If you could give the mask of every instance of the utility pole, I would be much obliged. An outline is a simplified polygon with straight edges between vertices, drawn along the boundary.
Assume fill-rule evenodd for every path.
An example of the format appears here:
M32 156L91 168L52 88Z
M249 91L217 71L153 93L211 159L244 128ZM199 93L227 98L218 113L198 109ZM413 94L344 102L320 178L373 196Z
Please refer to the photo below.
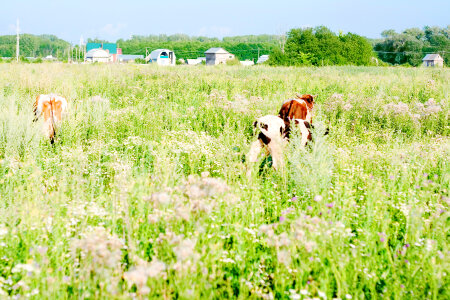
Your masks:
M19 59L19 50L20 52L19 43L20 38L19 35L19 19L17 19L16 34L17 32L16 43L16 60L18 63Z

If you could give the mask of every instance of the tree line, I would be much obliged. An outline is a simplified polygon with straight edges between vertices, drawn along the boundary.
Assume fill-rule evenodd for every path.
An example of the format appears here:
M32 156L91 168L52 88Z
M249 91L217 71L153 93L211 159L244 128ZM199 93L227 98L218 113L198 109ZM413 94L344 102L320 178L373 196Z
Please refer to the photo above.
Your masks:
M326 27L319 26L312 28L298 28L292 29L285 35L249 35L226 37L222 39L200 36L189 36L184 34L133 36L129 39L118 39L117 44L122 50L124 54L146 54L146 47L150 51L160 48L165 48L174 50L178 58L185 59L203 57L206 50L213 47L221 47L234 54L240 60L256 60L260 55L270 54L269 65L297 66L310 65L314 66L329 65L372 65L385 62L390 65L407 65L416 66L420 65L426 53L440 53L447 65L450 61L450 26L440 27L409 28L400 33L393 30L386 30L381 33L382 39L369 39L353 33L335 33ZM44 57L50 54L61 59L66 56L69 43L52 35L40 35L20 34L20 52L22 56ZM0 57L15 57L16 39L15 35L0 36ZM88 42L109 42L104 40L94 39L88 39Z
M422 29L416 28L410 28L405 30L401 33L398 33L394 30L386 30L381 33L383 39L374 45L374 49L378 54L379 58L384 61L391 64L408 64L414 66L420 65L425 54L428 53L439 53L444 59L446 65L450 64L450 24L449 26L442 28L436 26L432 27L426 26Z
M20 55L24 57L44 57L50 55L60 58L67 54L67 50L70 45L71 44L53 35L42 35L20 34ZM0 57L16 57L16 35L5 35L0 37Z
M272 65L298 66L311 65L317 66L324 65L368 65L372 64L374 55L372 47L366 38L355 34L350 33L344 34L341 32L337 35L328 28L323 26L313 28L297 29L293 29L288 32L286 42L284 47L277 48L272 52L268 63Z

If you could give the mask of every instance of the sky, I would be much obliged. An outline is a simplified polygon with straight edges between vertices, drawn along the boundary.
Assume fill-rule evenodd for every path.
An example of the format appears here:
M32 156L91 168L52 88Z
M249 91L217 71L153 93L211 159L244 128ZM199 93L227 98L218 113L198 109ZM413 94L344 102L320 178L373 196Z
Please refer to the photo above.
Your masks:
M282 34L292 28L326 26L334 31L351 32L371 38L379 38L382 31L386 29L393 29L400 32L407 28L416 27L422 28L427 25L445 27L450 24L450 0L335 0L311 0L307 1L281 0L274 1L256 0L192 0L188 1L174 0L161 0L157 1L147 0L77 0L73 1L59 0L2 0L0 4L0 35L15 34L17 17L20 21L20 32L34 34L53 34L74 44L78 44L81 38L99 38L113 42L120 38L127 39L133 35L168 34L180 33L196 36L218 37L253 34Z

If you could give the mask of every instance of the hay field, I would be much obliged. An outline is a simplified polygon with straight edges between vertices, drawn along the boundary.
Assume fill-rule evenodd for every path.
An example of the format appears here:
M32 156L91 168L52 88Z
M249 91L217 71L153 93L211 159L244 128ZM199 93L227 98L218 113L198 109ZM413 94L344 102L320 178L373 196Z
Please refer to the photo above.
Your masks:
M445 69L353 67L287 68L224 66L163 68L135 65L0 64L0 298L63 299L225 299L229 298L244 299L442 299L449 298L449 153L450 70ZM250 165L243 159L254 138L252 124L257 116L277 113L283 100L293 96L296 92L318 94L314 115L315 142L305 149L298 147L299 139L294 137L286 151L287 166L279 173L270 168L270 159L261 158L260 164ZM54 147L41 135L40 123L33 123L32 104L37 94L51 92L62 94L69 100L69 110ZM327 126L331 129L329 136L320 135Z

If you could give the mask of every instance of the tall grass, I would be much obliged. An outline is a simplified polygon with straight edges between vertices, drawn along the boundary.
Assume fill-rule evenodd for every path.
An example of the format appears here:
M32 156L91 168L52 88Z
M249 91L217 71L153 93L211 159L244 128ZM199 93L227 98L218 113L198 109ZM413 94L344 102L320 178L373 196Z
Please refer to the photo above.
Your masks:
M449 72L445 69L349 67L299 68L240 67L236 66L159 68L155 66L113 65L28 65L2 64L0 72L0 297L28 297L37 299L78 298L124 299L129 298L292 298L342 298L443 299L449 297L448 221L449 191ZM251 166L244 158L253 137L252 123L256 116L276 114L282 101L297 93L319 94L314 114L314 142L302 150L298 137L294 137L286 150L287 164L282 172L273 171L268 159ZM60 93L68 98L69 110L52 147L42 134L39 123L32 123L32 103L38 93ZM330 135L322 136L325 127L330 127ZM254 176L246 176L249 168Z

